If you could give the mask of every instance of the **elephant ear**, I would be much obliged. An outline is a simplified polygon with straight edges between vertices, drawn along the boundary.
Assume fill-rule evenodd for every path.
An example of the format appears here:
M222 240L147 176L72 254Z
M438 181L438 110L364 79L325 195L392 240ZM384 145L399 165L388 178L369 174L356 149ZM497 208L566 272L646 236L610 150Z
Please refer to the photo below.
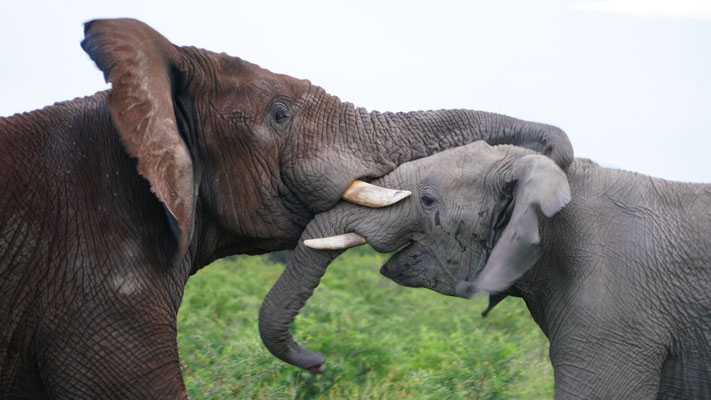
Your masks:
M475 280L474 285L476 290L492 293L498 293L506 289L532 267L540 257L538 219L538 208L547 217L551 217L566 205L572 199L566 175L551 159L541 155L528 154L515 161L512 172L516 185L514 191L514 208L508 223L495 245L485 266Z
M183 256L191 239L194 222L195 191L193 166L189 151L178 130L173 103L173 77L176 73L179 56L179 50L163 36L142 22L130 19L94 20L85 24L85 38L81 45L104 74L105 80L113 85L108 98L108 107L125 149L130 155L138 160L137 170L150 184L151 190L164 205L171 227L177 239L177 253L173 262Z

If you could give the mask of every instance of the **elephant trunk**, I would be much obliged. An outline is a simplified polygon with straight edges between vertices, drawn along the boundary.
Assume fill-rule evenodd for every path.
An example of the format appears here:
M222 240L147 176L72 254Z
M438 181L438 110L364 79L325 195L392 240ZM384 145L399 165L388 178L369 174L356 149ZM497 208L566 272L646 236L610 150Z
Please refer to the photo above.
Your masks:
M323 365L324 357L303 347L295 341L289 331L289 327L319 283L328 266L343 250L324 251L310 249L300 242L295 250L284 271L265 298L262 304L259 315L259 332L265 347L274 355L285 362L302 368L314 373L322 373L325 369ZM322 237L327 229L331 235L333 228L322 229L330 225L324 222L318 215L308 226L302 237Z
M539 123L525 121L495 113L467 110L446 110L393 113L367 112L362 109L356 109L357 124L362 125L365 131L374 133L370 152L376 156L375 161L380 164L386 164L391 170L404 162L428 156L446 149L470 143L482 139L491 145L510 144L528 148L548 155L562 168L569 166L574 157L573 148L565 132L555 126Z
M367 181L387 175L403 163L432 155L438 152L482 140L492 145L509 144L528 148L549 155L561 168L566 168L573 160L573 148L566 134L560 129L549 125L525 121L495 113L467 110L447 110L404 112L370 112L363 108L357 108L349 103L341 103L337 97L327 95L321 90L316 90L309 99L308 104L317 104L318 108L313 109L307 108L301 111L305 117L319 116L318 122L310 125L303 132L305 136L298 144L298 152L285 158L282 178L308 209L315 214L326 211L334 206L355 180ZM327 116L323 116L323 110L332 110Z

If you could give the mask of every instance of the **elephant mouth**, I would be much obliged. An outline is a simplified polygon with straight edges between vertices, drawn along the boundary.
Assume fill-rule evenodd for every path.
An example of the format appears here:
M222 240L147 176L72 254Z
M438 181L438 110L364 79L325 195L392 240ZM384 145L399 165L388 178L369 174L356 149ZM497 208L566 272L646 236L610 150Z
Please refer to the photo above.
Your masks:
M382 275L401 285L416 288L426 288L447 296L470 298L473 293L459 289L458 281L445 267L439 260L416 243L410 242L395 253L390 258L380 269Z
M403 284L411 278L413 274L413 268L422 262L423 253L416 251L412 253L413 246L413 242L408 242L393 254L387 262L381 267L380 272L382 275L400 284Z

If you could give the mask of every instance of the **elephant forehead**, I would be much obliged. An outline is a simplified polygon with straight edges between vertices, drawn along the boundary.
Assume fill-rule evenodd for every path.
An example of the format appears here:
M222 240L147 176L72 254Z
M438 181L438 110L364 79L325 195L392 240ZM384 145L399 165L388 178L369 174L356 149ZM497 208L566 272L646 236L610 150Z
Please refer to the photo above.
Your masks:
M467 174L476 173L478 169L483 168L502 159L506 155L496 150L481 140L467 145L446 150L425 158L417 160L411 163L413 168L417 168L430 175L438 175L455 176L458 174Z
M216 67L214 82L216 86L218 106L225 112L232 112L239 111L244 113L246 109L253 109L257 112L261 112L267 104L273 97L279 95L299 100L311 87L310 81L295 78L287 75L277 74L236 57L232 57L225 54L221 54L213 56L218 58L214 63Z
M514 161L521 156L530 153L523 149L513 146L490 146L483 142L477 142L472 145L464 146L440 153L431 157L428 164L424 164L419 168L421 179L439 187L444 192L452 194L462 191L462 189L488 190L499 191L508 178Z

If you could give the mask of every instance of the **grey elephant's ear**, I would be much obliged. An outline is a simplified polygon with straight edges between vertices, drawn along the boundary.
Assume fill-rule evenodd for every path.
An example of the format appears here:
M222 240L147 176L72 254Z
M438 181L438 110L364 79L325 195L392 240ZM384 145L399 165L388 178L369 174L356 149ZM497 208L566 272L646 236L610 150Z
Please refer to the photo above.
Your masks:
M474 285L476 290L492 293L498 293L506 289L536 263L540 256L537 207L547 217L551 217L566 205L572 199L566 175L551 159L541 155L526 155L514 162L512 174L516 184L514 194L514 207L510 220L494 247L487 263L475 280Z
M171 226L177 238L177 248L175 260L183 256L191 239L193 229L195 196L193 166L189 151L178 130L174 109L172 90L174 86L172 80L180 55L178 49L164 37L142 22L130 19L94 20L85 24L85 38L81 45L104 74L105 80L113 85L108 98L108 107L126 150L130 155L138 160L138 172L149 181L152 191L165 207Z

